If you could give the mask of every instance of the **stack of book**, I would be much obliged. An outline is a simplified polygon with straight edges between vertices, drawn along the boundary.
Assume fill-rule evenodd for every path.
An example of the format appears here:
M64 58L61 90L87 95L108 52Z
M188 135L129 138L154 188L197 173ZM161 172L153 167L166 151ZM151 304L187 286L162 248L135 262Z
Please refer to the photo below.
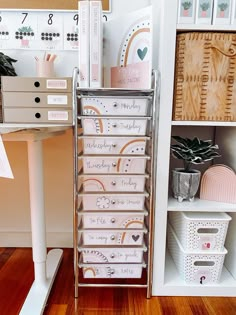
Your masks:
M120 88L147 89L151 88L152 60L152 39L152 6L148 6L144 8L126 14L107 22L102 23L102 8L101 1L79 1L79 70L80 74L79 79L79 83L80 87L89 88L98 88L102 87L109 88Z
M102 87L102 59L103 51L102 47L103 35L102 12L102 6L101 1L78 1L79 17L79 83L80 87L89 88L87 87L96 88Z

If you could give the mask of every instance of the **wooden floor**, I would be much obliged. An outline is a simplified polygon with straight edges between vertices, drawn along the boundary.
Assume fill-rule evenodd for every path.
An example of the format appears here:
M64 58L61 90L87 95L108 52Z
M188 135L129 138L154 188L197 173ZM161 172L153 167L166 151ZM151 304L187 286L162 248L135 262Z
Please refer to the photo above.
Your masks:
M79 288L79 298L75 300L74 297L73 272L73 249L65 249L62 262L45 309L44 315L71 315L75 314L88 315L94 315L98 314L105 315L117 314L124 315L153 315L173 315L178 314L185 315L189 315L193 314L198 315L236 315L236 298L231 298L177 297L153 297L148 301L145 296L146 292L142 289L96 288ZM32 251L28 248L0 248L0 315L17 315L19 312L33 280L33 274Z

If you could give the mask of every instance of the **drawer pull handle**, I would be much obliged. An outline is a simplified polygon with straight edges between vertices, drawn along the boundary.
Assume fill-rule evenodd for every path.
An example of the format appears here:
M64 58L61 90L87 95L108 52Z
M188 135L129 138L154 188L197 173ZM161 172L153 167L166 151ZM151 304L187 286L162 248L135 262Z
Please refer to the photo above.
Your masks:
M115 235L111 235L110 239L113 240L115 240Z
M115 270L113 269L111 269L110 274L113 275L115 274Z
M110 258L114 259L115 258L115 254L113 252L110 256Z
M115 205L113 204L116 204L116 202L117 201L113 200L112 199L111 204Z
M36 81L34 83L35 88L36 87L40 87L40 82Z
M40 102L40 98L38 97L36 97L35 100L36 103L39 103Z
M113 128L116 128L117 126L116 122L115 124L114 122L112 125Z
M112 164L113 167L116 167L117 165L116 161L115 163L114 161Z
M35 116L35 117L39 119L40 117L41 119L41 114L40 113L36 113Z
M113 217L111 220L111 223L115 223L116 221L115 217L114 219Z
M113 180L111 184L114 186L116 185L116 182L114 181Z
M113 104L113 107L117 107L118 105L115 101Z
M117 145L116 144L112 144L112 146L114 149Z

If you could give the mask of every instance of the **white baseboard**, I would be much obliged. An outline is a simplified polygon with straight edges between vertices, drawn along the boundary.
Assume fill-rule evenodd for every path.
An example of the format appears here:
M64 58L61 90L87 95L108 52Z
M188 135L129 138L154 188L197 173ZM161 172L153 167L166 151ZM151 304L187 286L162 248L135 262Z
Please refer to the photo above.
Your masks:
M32 245L31 236L31 232L26 232L22 231L18 232L10 231L0 231L0 247L31 247ZM72 231L70 232L46 232L47 247L58 248L56 247L67 248L72 248L73 246L73 233Z

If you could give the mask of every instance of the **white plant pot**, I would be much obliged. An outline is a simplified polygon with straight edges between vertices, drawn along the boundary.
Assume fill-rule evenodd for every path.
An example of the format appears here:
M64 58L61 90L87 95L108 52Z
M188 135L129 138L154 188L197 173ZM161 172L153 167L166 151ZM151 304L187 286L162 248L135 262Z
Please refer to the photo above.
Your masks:
M173 170L172 171L172 188L174 196L180 202L181 202L185 199L190 200L188 201L193 201L196 194L198 190L201 176L201 172L197 170L192 170L189 173L185 171L181 168L177 168Z

